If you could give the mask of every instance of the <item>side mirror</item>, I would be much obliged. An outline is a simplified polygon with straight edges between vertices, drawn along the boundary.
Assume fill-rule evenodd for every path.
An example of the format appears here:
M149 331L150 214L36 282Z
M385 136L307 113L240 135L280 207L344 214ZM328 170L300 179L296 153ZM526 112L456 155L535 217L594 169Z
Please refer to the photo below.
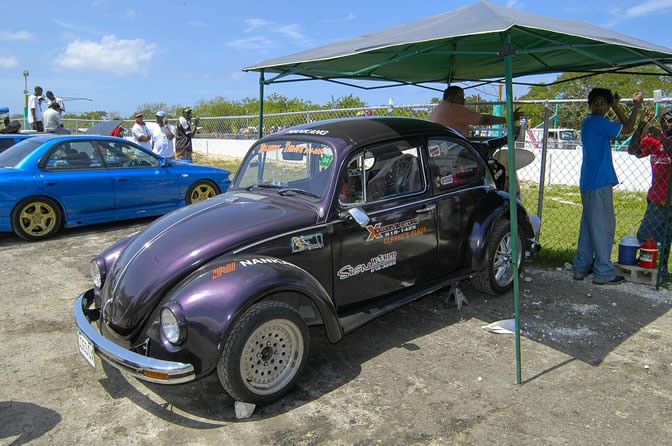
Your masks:
M364 227L370 222L370 218L367 213L360 208L356 207L348 210L348 214L362 227Z
M171 167L171 165L168 161L168 160L164 158L160 158L160 167L164 168L167 167Z

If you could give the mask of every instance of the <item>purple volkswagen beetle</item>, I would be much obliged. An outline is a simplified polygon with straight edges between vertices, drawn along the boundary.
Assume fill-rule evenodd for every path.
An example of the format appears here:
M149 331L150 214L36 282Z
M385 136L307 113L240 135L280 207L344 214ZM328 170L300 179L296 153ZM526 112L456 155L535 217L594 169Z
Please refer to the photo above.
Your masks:
M78 297L74 307L81 353L95 367L97 357L143 380L168 384L187 382L216 372L225 391L236 400L257 404L273 401L288 391L301 373L309 352L309 326L321 325L332 343L372 319L459 280L471 279L476 287L491 294L509 291L513 280L508 194L497 190L485 160L465 138L448 128L425 120L405 118L358 118L310 123L257 140L242 162L229 192L166 214L142 231L122 239L94 259L91 266L94 287ZM518 253L531 252L536 245L533 227L523 206L518 202Z

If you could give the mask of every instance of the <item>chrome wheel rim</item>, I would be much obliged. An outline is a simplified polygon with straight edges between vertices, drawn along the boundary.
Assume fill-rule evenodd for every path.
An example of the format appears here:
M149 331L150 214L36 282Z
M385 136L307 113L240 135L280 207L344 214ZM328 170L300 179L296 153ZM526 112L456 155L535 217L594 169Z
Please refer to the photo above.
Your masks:
M298 371L303 357L304 349L304 341L299 327L291 321L284 319L277 319L266 322L256 329L247 340L243 348L240 364L240 370L243 383L251 392L260 395L268 395L279 391L289 384Z
M507 286L513 280L513 265L512 260L513 256L512 241L512 237L510 233L507 233L501 240L497 248L495 255L493 268L494 272L494 278L498 286L503 287ZM522 255L521 250L522 247L518 238L517 251L518 249L518 265L520 265L520 260Z
M215 196L216 192L212 186L208 184L201 184L196 187L193 191L191 195L191 202L193 203L202 201Z
M39 201L30 203L21 209L19 217L19 223L21 228L25 233L36 236L44 235L49 233L55 228L57 217L55 209L45 202L40 202Z

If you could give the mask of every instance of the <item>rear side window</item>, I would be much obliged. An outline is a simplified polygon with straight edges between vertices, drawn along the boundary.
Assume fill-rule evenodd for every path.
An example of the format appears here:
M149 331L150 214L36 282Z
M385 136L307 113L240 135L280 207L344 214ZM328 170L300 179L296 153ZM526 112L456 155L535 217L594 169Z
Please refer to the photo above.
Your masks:
M440 139L430 139L428 145L431 176L434 186L438 191L442 191L483 182L485 168L478 155L470 148L456 141Z
M98 152L90 141L71 141L59 144L49 155L43 169L52 171L92 169L97 169L104 168Z
M30 139L27 139L12 146L0 154L0 167L10 168L14 167L41 144L42 142Z
M16 141L12 138L0 138L0 152L1 152L15 144L16 144Z

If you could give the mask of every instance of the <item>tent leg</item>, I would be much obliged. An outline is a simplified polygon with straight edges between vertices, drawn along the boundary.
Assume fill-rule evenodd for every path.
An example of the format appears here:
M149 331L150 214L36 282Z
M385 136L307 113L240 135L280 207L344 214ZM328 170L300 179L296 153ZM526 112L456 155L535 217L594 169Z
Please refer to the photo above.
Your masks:
M263 110L264 88L264 72L262 69L260 72L260 78L259 82L260 86L259 109L259 121L258 134L258 138L262 138L263 134Z
M517 204L515 192L516 188L516 175L509 175L510 218L512 241L513 291L514 299L515 333L517 385L522 383L521 372L520 333L519 304L519 295L518 248L516 241L518 237L517 210ZM515 166L515 150L513 112L512 71L512 44L510 30L505 35L505 49L504 53L505 64L506 86L507 128L507 134L509 166Z

